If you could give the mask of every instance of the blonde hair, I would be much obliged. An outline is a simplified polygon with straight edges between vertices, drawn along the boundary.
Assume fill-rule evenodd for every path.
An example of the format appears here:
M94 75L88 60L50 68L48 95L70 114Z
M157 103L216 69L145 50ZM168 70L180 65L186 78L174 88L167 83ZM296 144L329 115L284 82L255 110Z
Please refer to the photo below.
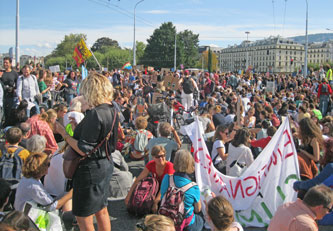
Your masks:
M135 127L138 129L145 129L147 127L148 123L147 119L145 117L141 116L140 116L136 118L135 123Z
M113 97L113 88L108 78L96 72L93 72L88 75L88 77L83 80L81 85L80 88L80 94L82 94L89 104L90 106L94 106L95 107L103 103L107 102L111 102Z
M143 224L145 228L140 228L136 230L155 231L161 231L170 230L175 231L174 222L168 217L162 215L158 215L152 214L153 215L148 215L146 216Z
M31 153L29 157L27 158L22 167L22 173L24 177L29 178L40 179L38 178L42 177L48 167L48 165L50 162L47 154L46 154L42 152L37 152L35 153Z
M195 169L195 162L193 157L190 152L184 149L181 149L175 153L174 166L175 173L176 172L181 172L189 174L193 173Z

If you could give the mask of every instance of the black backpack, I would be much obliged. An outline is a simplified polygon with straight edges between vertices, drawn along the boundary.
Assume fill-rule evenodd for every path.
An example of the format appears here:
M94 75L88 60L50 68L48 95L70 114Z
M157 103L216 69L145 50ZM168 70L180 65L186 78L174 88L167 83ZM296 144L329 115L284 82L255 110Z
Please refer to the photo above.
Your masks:
M183 80L183 85L182 83L183 90L185 94L190 94L194 92L194 87L192 81L193 80L189 77L185 77Z
M18 147L15 151L15 152L11 154L9 153L8 152L6 148L1 148L2 155L0 159L0 177L10 182L13 181L17 181L21 179L21 175L23 162L19 155L18 155L23 149L22 147Z

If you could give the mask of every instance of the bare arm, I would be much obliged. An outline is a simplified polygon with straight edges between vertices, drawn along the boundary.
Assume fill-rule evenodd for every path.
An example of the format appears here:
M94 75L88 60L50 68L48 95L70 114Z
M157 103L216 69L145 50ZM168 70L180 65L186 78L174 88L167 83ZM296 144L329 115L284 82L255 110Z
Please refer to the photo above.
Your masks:
M132 185L125 199L125 204L127 205L132 194L136 186L139 182L140 181L146 177L148 176L149 172L149 170L145 167L144 169L136 179Z
M57 205L56 209L58 209L62 208L65 203L71 199L72 199L73 191L73 189L70 190L70 191L61 198L59 199Z
M199 213L201 210L201 201L198 201L198 202L194 204L194 211L195 213Z
M224 148L220 147L221 148L217 148L218 155L223 159L221 160L226 160L228 156L228 154L224 152Z

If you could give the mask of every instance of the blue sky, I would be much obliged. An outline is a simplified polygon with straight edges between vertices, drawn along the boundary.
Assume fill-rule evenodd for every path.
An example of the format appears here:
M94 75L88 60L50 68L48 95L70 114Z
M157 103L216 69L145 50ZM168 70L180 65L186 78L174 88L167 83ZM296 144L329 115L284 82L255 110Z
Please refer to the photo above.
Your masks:
M237 44L246 39L245 31L250 31L249 40L256 40L278 35L286 37L305 34L305 22L306 0L220 0L145 0L136 7L136 40L145 42L162 23L170 21L175 25L178 32L188 29L199 35L200 45L214 45L222 47ZM20 0L20 44L21 54L40 56L49 54L63 38L66 34L75 33L82 33L87 34L87 41L90 46L100 37L109 37L118 41L122 47L132 47L133 39L133 11L135 3L139 0L25 0ZM6 53L10 47L15 47L16 0L0 0L0 53ZM333 30L333 0L309 0L309 34L318 33L327 33L326 27Z

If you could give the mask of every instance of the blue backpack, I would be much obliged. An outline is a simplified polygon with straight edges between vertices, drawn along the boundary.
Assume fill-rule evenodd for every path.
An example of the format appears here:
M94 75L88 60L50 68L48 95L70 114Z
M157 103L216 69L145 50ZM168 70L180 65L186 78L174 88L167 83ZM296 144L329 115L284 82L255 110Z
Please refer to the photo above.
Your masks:
M1 149L2 155L0 158L0 177L8 181L16 180L17 181L21 179L21 175L23 162L19 155L18 155L23 149L22 147L18 147L13 154L9 153L8 152L6 148Z

